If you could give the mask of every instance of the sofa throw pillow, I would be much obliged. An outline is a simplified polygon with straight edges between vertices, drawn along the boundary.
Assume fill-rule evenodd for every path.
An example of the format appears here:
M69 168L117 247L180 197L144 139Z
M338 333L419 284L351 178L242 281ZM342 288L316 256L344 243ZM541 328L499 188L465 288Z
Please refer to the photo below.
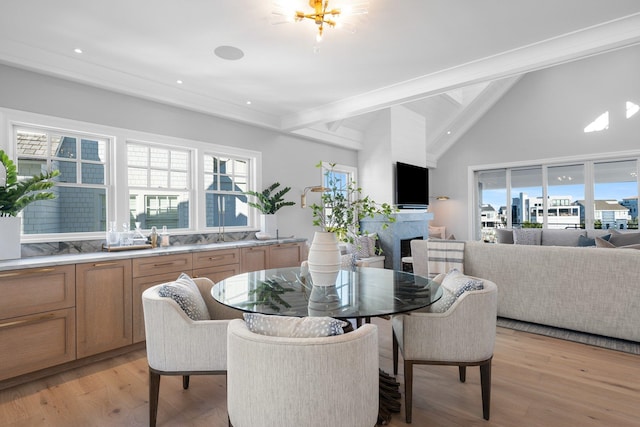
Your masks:
M608 241L601 237L595 237L596 247L601 248L612 248L633 249L640 249L640 244L631 244L619 246L617 246L609 241L611 240Z
M431 305L426 308L423 312L434 313L444 313L454 304L457 299L455 295L446 289L443 289L442 297L437 301ZM418 310L419 312L423 310Z
M514 244L514 239L513 230L511 229L501 229L499 228L495 230L497 243L504 244Z
M612 231L611 236L609 240L610 243L617 247L640 244L640 232L625 232L623 233L615 231Z
M526 228L524 229L514 229L513 234L514 244L527 245L541 245L541 240L542 230L534 228Z
M429 238L442 239L446 239L446 226L442 226L438 227L434 226L429 226L428 228L428 232Z
M347 322L329 317L306 317L302 318L286 316L267 315L256 313L244 313L243 316L246 324L249 330L255 333L270 336L283 337L302 338L325 337L343 334L346 326Z
M210 320L210 316L205 302L195 282L186 274L182 273L175 282L167 283L161 286L158 291L159 296L173 299L187 315L190 318L195 321L204 320Z
M605 235L593 237L594 238L590 238L586 236L580 236L578 242L578 246L581 247L591 247L596 246L596 237L603 240L608 241L611 236L611 234L605 234Z

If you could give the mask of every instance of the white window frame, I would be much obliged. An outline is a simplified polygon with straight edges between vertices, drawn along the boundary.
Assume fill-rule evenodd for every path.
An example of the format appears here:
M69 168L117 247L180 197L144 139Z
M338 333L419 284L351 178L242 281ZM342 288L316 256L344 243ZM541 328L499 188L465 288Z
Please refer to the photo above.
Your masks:
M593 167L594 163L614 161L635 160L638 170L638 174L640 178L640 150L631 150L623 152L594 154L587 156L573 156L525 161L480 165L474 165L468 166L468 204L469 208L468 227L471 232L470 236L474 239L480 239L482 231L478 222L479 212L478 192L476 180L476 172L497 169L506 169L506 179L507 207L510 208L511 200L511 169L527 167L542 167L543 178L542 182L544 206L544 221L545 227L547 222L546 214L547 206L547 188L548 180L547 167L577 164L583 164L585 176L584 182L585 190L585 229L593 229L594 223L593 201L594 197L593 189L594 185ZM507 214L507 227L512 227L511 215ZM640 197L640 179L637 179L637 193Z
M16 158L13 134L14 125L32 128L40 127L99 137L109 140L108 154L109 164L106 171L107 205L107 224L114 219L118 224L129 217L129 196L127 174L127 154L126 141L136 141L194 150L191 159L191 176L190 212L189 229L180 229L179 234L192 234L216 232L216 228L205 228L206 220L204 198L204 192L200 191L204 184L203 159L201 153L208 152L222 157L251 158L249 189L261 189L262 159L262 152L212 142L185 139L80 121L4 108L0 108L0 146L12 160ZM21 243L58 242L88 240L101 240L105 238L105 232L91 232L93 233L39 234L22 236ZM252 231L258 228L258 216L254 209L249 209L251 214L248 226L225 231Z

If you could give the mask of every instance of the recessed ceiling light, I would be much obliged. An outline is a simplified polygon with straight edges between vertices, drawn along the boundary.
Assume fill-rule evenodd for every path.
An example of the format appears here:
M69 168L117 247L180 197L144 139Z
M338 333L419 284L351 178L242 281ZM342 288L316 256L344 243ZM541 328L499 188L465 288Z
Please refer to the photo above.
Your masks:
M76 48L75 47L74 52L78 54L82 54L83 53L82 49L78 48Z
M183 82L182 80L176 80L176 83L180 85L184 83Z
M223 59L228 60L239 60L244 56L244 52L238 48L231 46L218 46L214 51L215 55Z
M449 129L447 132L447 135L450 135L451 133L451 132Z
M253 103L249 100L247 100L246 103L247 105L251 105Z

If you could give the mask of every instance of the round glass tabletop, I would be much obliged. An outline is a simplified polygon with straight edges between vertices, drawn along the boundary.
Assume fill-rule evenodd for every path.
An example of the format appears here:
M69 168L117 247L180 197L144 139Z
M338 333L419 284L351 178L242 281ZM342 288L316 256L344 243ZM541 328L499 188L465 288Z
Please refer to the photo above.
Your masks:
M438 284L426 278L406 272L385 269L360 267L353 270L341 270L333 286L314 286L308 273L300 267L292 267L257 271L239 274L221 281L213 286L211 292L213 297L222 304L244 311L276 315L303 316L329 316L339 318L363 318L396 314L411 311L431 305L442 296L442 290Z

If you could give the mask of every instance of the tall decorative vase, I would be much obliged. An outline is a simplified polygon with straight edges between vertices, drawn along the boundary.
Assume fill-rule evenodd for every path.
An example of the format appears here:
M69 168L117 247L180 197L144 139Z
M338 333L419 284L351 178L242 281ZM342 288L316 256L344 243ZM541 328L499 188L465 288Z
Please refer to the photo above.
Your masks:
M308 269L314 286L330 286L335 284L341 265L341 253L338 244L338 239L334 233L322 231L316 231L308 253Z
M2 242L0 245L0 260L18 259L21 258L21 245L20 241L21 223L21 218L9 216L10 217L0 217L0 236L2 236Z

